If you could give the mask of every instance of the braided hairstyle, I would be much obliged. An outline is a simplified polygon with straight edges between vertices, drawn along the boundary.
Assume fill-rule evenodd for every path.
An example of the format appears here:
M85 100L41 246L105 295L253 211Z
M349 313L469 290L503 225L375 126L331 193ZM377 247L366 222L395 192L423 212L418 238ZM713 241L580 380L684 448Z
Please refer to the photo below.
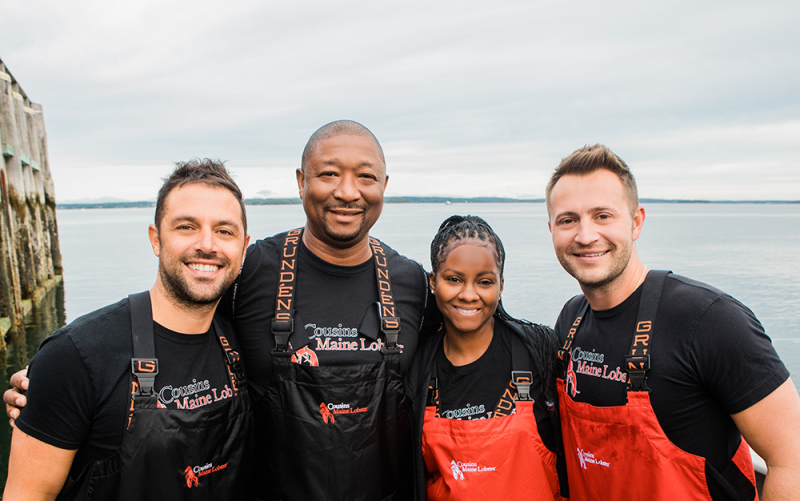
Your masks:
M446 219L441 225L431 244L431 259L432 275L436 274L440 264L446 260L450 252L466 240L476 240L483 243L488 247L494 249L495 259L502 279L505 257L505 251L502 243L489 224L483 219L477 216L469 215L465 216L455 215Z
M502 243L489 224L480 217L471 215L464 216L454 215L445 220L441 225L431 245L431 258L432 276L436 275L439 265L446 260L450 252L463 243L481 242L487 246L494 249L496 262L502 280L505 257L505 251ZM556 354L557 348L553 331L548 327L522 319L517 319L508 314L504 308L501 298L498 304L495 316L510 322L526 326L535 339L532 348L532 353L536 361L535 365L540 375L540 388L547 401L554 401L555 397Z

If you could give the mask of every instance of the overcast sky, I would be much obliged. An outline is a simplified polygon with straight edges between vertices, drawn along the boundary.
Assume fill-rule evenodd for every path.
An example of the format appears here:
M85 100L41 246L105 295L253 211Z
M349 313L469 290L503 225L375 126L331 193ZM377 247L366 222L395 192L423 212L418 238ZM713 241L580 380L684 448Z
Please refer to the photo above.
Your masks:
M561 159L583 144L605 143L632 166L642 197L721 200L800 199L800 1L650 2L478 1L211 1L3 0L0 4L0 56L31 100L44 106L50 160L58 201L111 197L130 200L151 200L174 162L194 157L223 158L247 196L297 196L294 173L306 140L317 127L336 119L351 118L371 128L384 147L390 178L387 195L498 196L542 198L547 177Z

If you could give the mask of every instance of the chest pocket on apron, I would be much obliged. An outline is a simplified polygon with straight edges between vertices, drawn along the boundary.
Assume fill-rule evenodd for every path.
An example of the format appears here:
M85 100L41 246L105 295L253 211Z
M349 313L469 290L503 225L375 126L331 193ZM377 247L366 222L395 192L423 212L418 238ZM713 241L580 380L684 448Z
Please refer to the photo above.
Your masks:
M69 479L58 499L92 500L151 501L155 499L184 500L252 500L248 481L251 475L254 424L238 354L233 350L214 321L214 330L225 355L234 396L220 406L190 410L159 409L153 387L158 370L158 361L155 355L153 324L149 292L129 296L133 329L132 390L127 429L119 450L111 457L88 466L77 479Z
M558 390L571 500L591 500L646 499L653 501L692 500L711 500L706 473L705 459L681 450L670 441L661 427L651 405L646 379L650 367L651 343L661 293L668 271L650 271L648 279L644 282L631 349L625 360L628 377L627 406L596 407L583 402L576 402L570 397L579 392L570 357L570 349L583 319L588 311L588 302L574 322L559 355L564 367L562 376L558 380ZM728 467L737 469L749 494L744 499L757 499L754 472L748 446L743 438ZM730 485L730 499L739 499L745 492Z
M380 335L385 341L380 362L343 366L317 366L301 365L292 361L306 355L289 347L288 338L295 331L294 296L296 281L297 248L302 230L288 232L283 249L281 271L277 297L276 314L271 327L277 345L272 354L274 366L272 378L259 409L259 440L268 471L259 491L266 499L285 500L391 500L408 498L401 490L402 481L410 487L410 402L403 391L400 369L400 350L397 344L400 326L395 310L384 252L378 240L370 239L376 270L380 302L377 306L380 320Z

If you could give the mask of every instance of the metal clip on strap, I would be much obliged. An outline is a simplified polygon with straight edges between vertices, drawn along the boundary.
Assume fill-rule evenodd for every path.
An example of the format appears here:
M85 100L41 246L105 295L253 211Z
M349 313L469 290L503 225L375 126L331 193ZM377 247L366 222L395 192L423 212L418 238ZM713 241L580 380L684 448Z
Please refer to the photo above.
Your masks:
M276 346L273 352L284 352L288 351L288 340L294 329L294 319L292 318L288 320L282 320L272 319L272 332L275 338Z
M241 361L241 357L237 351L231 350L227 350L225 354L238 382L244 381L244 374Z
M143 396L150 396L154 394L153 390L155 378L158 373L158 360L156 359L133 358L131 362L132 364L132 372L136 377L139 384L139 390L138 395Z
M531 400L532 371L512 371L512 381L517 389L518 395L518 400L523 401Z
M399 337L400 327L399 329L400 321L398 317L383 317L381 320L382 325L381 327L383 332L386 337L388 350L396 350Z
M627 372L631 391L650 391L646 384L646 376L647 372L650 368L650 354L640 355L629 355L626 355Z

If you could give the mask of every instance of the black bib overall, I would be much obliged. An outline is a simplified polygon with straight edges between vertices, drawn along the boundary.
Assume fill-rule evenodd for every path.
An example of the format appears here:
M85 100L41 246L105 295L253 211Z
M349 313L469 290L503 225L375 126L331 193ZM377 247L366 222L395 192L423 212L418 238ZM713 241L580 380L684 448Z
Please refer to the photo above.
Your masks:
M303 356L303 351L289 347L288 338L307 337L304 332L291 336L302 329L302 322L297 322L293 310L297 248L302 230L289 231L283 250L283 258L293 271L289 274L282 274L272 331L277 342L273 355L274 368L272 378L263 400L258 407L259 440L267 467L260 489L261 495L270 500L324 500L371 501L407 499L401 492L401 481L410 488L410 402L403 392L398 345L399 320L395 314L385 257L379 241L370 239L375 261L380 299L367 314L358 331L376 340L385 341L380 362L343 366L310 366L292 362Z
M158 408L153 385L159 366L155 354L152 313L148 291L129 296L133 330L132 397L127 430L120 448L113 456L87 466L77 479L69 479L58 499L110 501L197 500L251 500L250 487L253 443L252 432L254 428L250 402L240 368L238 354L232 350L215 321L214 330L226 356L234 397L218 407L183 410Z

